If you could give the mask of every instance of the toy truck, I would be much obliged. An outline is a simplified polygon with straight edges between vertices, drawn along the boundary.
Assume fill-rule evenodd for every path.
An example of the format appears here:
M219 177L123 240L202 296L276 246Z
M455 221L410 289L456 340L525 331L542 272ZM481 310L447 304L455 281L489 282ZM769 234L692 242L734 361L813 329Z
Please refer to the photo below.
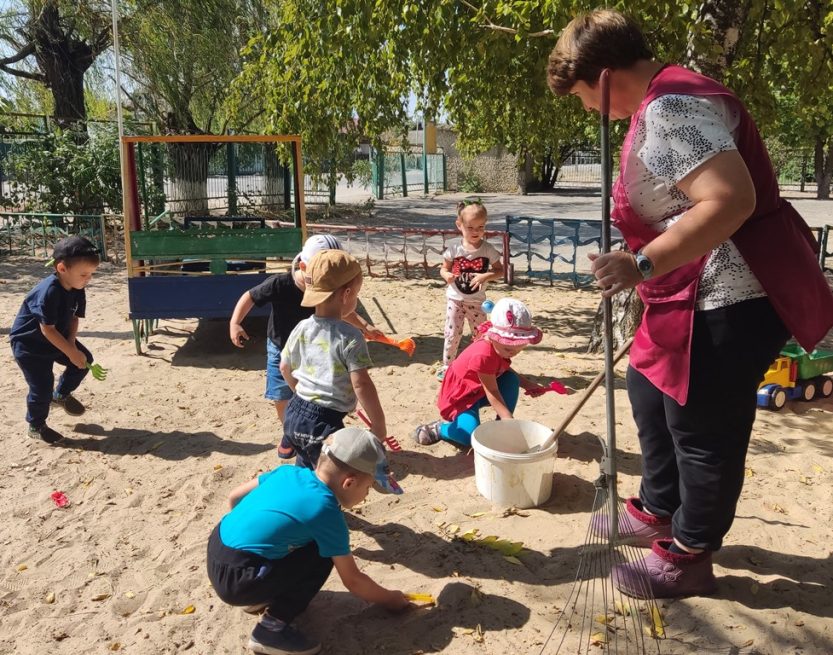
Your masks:
M818 350L808 353L797 344L789 343L782 350L779 356L769 368L759 386L757 394L757 406L775 411L781 410L788 400L797 399L810 401L818 397L827 398L833 394L833 376L828 375L833 369L833 352Z

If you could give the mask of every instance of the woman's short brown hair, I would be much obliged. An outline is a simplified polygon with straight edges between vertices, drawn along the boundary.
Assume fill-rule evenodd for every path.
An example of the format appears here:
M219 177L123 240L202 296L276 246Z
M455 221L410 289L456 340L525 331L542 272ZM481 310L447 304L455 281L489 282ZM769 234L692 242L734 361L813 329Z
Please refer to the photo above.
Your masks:
M571 21L563 31L549 57L547 72L548 85L554 94L567 95L578 80L594 86L603 69L628 69L640 60L653 58L653 54L637 24L631 18L613 10L602 9L579 15Z

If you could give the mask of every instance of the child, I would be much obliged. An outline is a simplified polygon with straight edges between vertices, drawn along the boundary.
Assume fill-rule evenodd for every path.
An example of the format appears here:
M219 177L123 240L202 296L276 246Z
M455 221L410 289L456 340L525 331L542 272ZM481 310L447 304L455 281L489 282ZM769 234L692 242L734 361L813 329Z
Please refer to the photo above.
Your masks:
M486 209L480 200L459 202L456 225L462 236L461 242L452 243L443 254L443 262L440 273L447 284L446 292L447 302L444 336L443 366L436 376L441 379L456 356L462 336L464 318L468 321L472 335L476 335L476 328L487 319L481 308L485 295L486 284L490 281L501 277L503 270L499 252L483 238L488 217Z
M283 423L287 404L293 393L280 373L280 352L290 333L297 323L313 314L314 309L301 306L304 288L304 272L312 257L322 250L329 249L342 250L341 245L337 239L329 235L317 234L307 239L302 250L294 259L292 272L273 275L257 286L244 293L237 302L229 324L230 339L235 346L242 348L249 337L242 325L243 320L254 306L262 306L269 302L271 306L267 330L267 354L265 398L274 402L279 419ZM355 311L343 318L370 337L381 334L374 326L364 322Z
M288 404L284 424L285 434L279 450L279 457L287 458L297 455L296 465L314 468L323 442L328 435L343 427L343 417L355 409L358 399L369 418L372 432L382 441L386 435L385 419L376 389L368 373L371 362L365 340L357 328L343 321L342 317L354 312L362 282L361 267L356 259L341 250L326 250L315 255L307 268L302 306L315 308L314 314L296 325L286 342L281 355L280 373L294 393Z
M208 543L208 577L223 602L255 612L265 609L249 640L249 648L256 653L284 653L313 654L319 652L321 645L313 642L290 624L308 605L324 584L334 565L346 588L361 599L397 611L410 605L402 592L383 588L358 569L349 548L349 532L341 508L351 508L365 500L377 472L386 466L384 451L374 434L359 428L346 428L336 432L324 448L315 470L292 466L281 466L234 489L229 496L230 511L213 530Z
M55 271L35 286L26 296L10 330L10 340L14 358L21 369L29 387L26 420L28 424L28 436L53 445L64 437L46 424L51 402L60 405L71 416L84 414L85 408L72 394L78 387L88 372L87 364L93 362L93 356L76 338L80 318L85 318L86 298L84 290L99 264L99 253L93 243L81 236L70 236L55 244L52 256ZM67 366L54 389L53 364L57 363Z
M482 337L478 338L452 363L444 378L438 400L439 413L446 422L439 421L418 426L413 435L418 444L429 445L442 439L457 445L468 447L471 441L471 434L480 423L479 409L488 405L494 409L499 419L512 419L519 395L519 387L523 387L532 396L540 395L547 389L521 376L511 369L511 359L528 345L539 343L542 337L541 329L533 327L530 313L524 304L511 298L503 298L494 305L490 322L484 322L478 330Z

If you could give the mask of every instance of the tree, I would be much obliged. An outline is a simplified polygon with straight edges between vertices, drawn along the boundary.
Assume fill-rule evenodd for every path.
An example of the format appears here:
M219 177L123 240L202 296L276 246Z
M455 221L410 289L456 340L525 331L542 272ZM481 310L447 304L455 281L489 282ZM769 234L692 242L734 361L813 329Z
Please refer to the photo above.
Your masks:
M86 109L84 99L84 74L111 44L109 5L94 2L71 2L64 0L28 0L18 13L10 11L7 21L0 30L0 40L13 49L13 53L0 59L0 72L41 83L51 90L53 101L54 118L59 126L69 128L86 122Z
M130 81L125 90L132 104L157 122L165 134L224 134L233 128L239 130L249 124L257 114L246 107L232 117L225 110L231 81L240 71L240 50L260 24L263 17L258 5L244 0L134 0L125 4L131 18L124 23L125 71ZM167 150L172 178L172 210L205 214L208 210L207 183L210 159L219 148L213 144L170 144Z

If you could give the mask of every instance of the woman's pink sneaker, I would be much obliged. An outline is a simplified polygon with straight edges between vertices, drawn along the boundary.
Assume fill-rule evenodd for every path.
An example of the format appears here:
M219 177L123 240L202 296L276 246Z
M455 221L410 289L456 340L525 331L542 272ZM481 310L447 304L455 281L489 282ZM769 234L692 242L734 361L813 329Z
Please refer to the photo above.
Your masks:
M611 573L614 584L618 590L629 596L641 599L654 598L676 598L680 597L710 595L717 591L717 583L713 572L711 552L707 551L696 554L680 554L669 551L672 539L655 540L650 552L644 559L634 563L615 564Z
M624 512L620 512L618 518L618 538L615 545L633 545L639 547L650 548L655 539L670 539L672 535L671 517L659 517L643 511L641 502L638 498L633 497L626 500ZM597 537L608 538L610 527L608 516L597 515L593 517L591 524L593 532Z

